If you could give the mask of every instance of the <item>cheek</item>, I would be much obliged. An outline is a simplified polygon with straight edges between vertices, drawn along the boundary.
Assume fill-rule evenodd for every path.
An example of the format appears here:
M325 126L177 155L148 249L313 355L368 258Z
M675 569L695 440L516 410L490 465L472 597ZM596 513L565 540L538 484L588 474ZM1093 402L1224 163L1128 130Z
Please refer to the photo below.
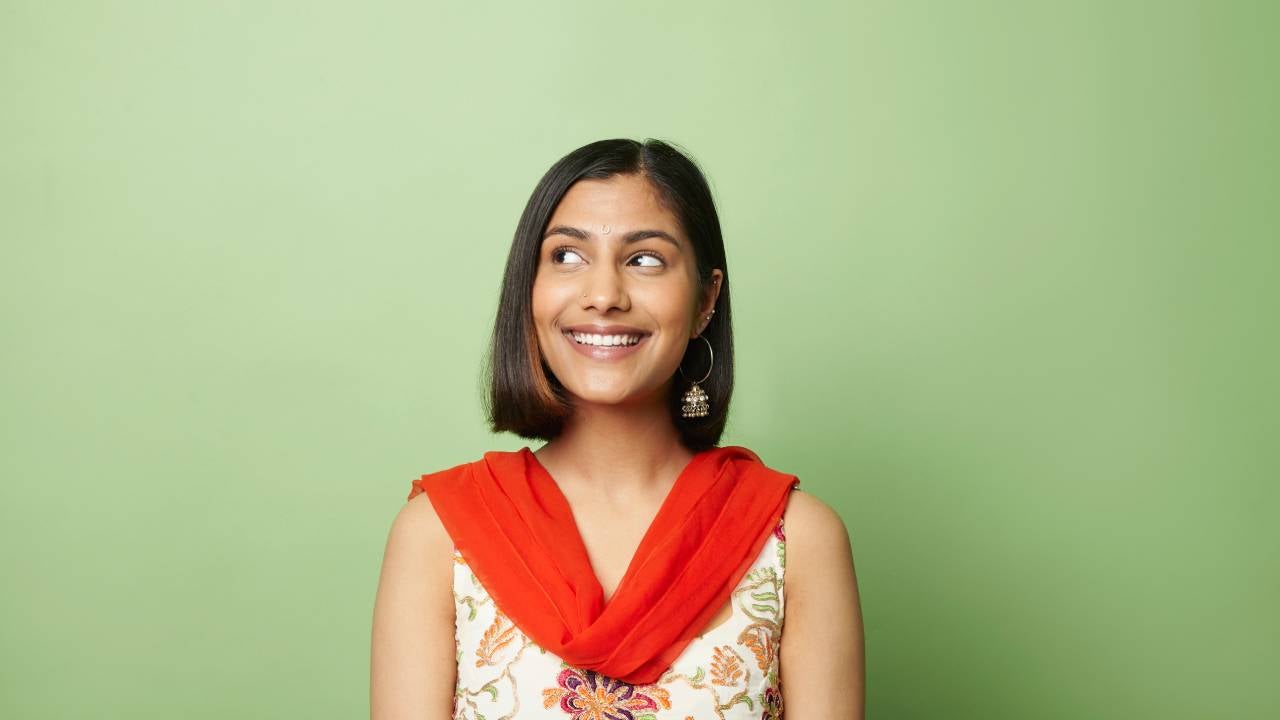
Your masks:
M571 287L540 281L536 281L532 290L530 307L536 329L540 336L555 331L554 325L557 320L564 316L574 300L573 291Z
M695 301L684 285L673 285L656 289L641 296L632 295L638 306L642 303L648 314L667 331L683 330L690 326L697 309Z
M540 323L543 319L547 312L547 303L545 297L545 293L540 292L535 286L531 296L531 303L530 307L535 321Z
M535 282L531 296L531 309L536 320L543 321L553 318L557 306L555 289L544 282Z

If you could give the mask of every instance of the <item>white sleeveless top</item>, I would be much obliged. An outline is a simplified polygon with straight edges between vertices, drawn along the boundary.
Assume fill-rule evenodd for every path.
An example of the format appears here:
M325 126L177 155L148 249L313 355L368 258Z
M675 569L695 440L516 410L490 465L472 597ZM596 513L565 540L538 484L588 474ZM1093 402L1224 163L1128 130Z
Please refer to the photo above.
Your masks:
M785 537L781 520L731 595L731 617L693 640L655 683L635 686L570 664L536 644L497 608L455 546L453 582L457 675L452 718L456 720L772 720L782 717L779 656L784 604Z

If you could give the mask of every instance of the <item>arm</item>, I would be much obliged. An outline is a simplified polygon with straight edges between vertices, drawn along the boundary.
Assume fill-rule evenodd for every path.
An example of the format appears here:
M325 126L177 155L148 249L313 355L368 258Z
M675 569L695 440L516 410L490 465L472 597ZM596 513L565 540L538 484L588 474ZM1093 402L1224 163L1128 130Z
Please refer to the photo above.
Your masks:
M370 689L371 720L445 720L451 716L456 677L454 601L452 591L452 542L424 493L407 502L395 518L389 533L373 613Z
M786 565L784 577L785 608L780 654L780 669L784 716L797 719L863 720L865 709L864 641L859 596L847 529L836 511L815 497L796 489L791 495L783 518L786 537Z

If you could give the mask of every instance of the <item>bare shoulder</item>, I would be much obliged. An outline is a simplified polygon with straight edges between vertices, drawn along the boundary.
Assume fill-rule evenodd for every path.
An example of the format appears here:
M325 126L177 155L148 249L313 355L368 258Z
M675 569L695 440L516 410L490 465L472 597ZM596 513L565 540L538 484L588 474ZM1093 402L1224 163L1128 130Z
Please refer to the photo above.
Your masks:
M780 651L783 703L789 713L801 717L861 720L864 712L864 644L860 602L849 531L837 511L818 497L798 489L791 492L784 515L786 554L784 581L786 604ZM828 692L831 687L844 688L841 693Z
M844 521L835 509L815 496L796 488L792 492L782 517L787 539L787 574L788 586L792 576L802 579L809 575L853 563L848 532Z
M390 569L401 579L411 579L414 573L433 573L425 579L437 583L446 579L439 576L442 570L451 572L452 553L452 540L426 493L421 493L406 502L393 518L387 537L384 555L384 574Z
M416 595L416 601L432 599L431 607L444 609L446 599L452 612L452 540L426 493L421 493L406 502L392 520L386 541L379 590L379 600L389 598L393 602Z
M373 613L371 670L371 718L414 717L446 718L451 714L453 687L456 669L454 654L454 604L452 592L452 541L425 492L406 502L395 515L388 533Z
M424 551L443 548L447 551L451 549L452 541L429 498L426 493L419 493L403 505L393 520L389 535L389 540L411 540L426 543L426 547L415 542L415 546Z

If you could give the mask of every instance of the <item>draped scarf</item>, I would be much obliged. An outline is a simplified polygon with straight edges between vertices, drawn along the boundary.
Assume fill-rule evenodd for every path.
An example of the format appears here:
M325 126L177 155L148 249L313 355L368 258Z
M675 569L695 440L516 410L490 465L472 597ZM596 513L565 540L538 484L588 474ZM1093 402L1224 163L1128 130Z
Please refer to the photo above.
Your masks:
M753 562L782 516L790 489L799 485L798 477L768 468L754 452L742 446L721 446L698 452L680 473L639 544L620 583L607 604L565 495L528 446L513 452L489 451L478 460L424 475L412 482L409 498L425 492L458 551L495 602L496 606L535 643L572 665L633 684L653 684L722 607Z

